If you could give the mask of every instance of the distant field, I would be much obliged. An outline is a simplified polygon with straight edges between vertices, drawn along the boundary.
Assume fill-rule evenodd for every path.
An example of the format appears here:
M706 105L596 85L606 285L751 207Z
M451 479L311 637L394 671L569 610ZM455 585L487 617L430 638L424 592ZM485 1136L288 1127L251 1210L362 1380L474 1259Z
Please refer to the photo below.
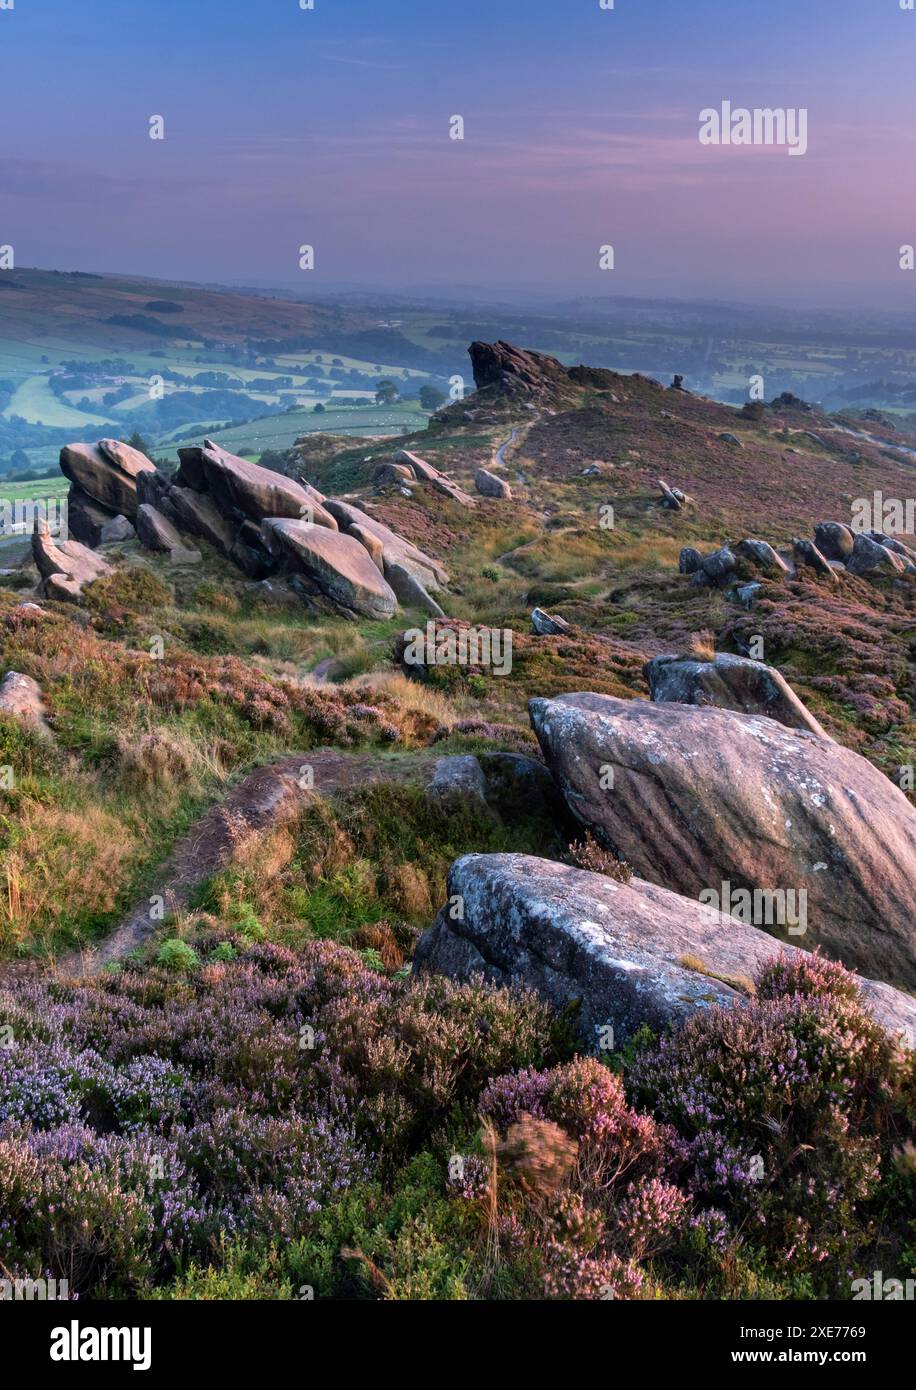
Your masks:
M336 410L332 408L317 414L311 410L303 410L250 422L244 425L211 431L213 438L227 449L235 453L258 454L268 449L289 449L298 437L311 433L330 433L355 436L378 436L402 434L423 427L428 417L418 406L401 405L390 407L359 407ZM164 457L177 458L177 449L182 441L174 442L166 439L155 444L155 453Z
M78 411L57 398L50 389L47 375L29 376L20 384L3 414L8 418L16 414L32 424L43 424L54 428L71 426L80 427L90 424L104 425L106 418Z
M55 499L66 495L69 487L69 481L59 473L54 476L36 481L20 482L9 481L0 476L0 502L13 502L26 499Z

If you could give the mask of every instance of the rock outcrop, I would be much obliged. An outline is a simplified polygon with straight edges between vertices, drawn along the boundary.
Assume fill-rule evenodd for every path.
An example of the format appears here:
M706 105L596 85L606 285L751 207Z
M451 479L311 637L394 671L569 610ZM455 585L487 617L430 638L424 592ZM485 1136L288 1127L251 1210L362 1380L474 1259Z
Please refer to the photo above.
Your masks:
M641 877L691 898L727 889L773 894L759 923L810 949L817 945L850 967L906 988L916 988L916 923L913 912L913 882L916 875L916 810L895 785L862 757L827 739L760 717L716 708L622 700L583 692L529 703L532 722L546 759L574 816L615 848ZM804 890L805 923L791 921L789 908ZM779 893L786 910L780 924Z
M788 684L780 672L762 663L741 656L718 652L712 661L686 657L658 656L647 662L644 671L653 701L709 706L765 716L791 728L804 729L823 738L829 737Z
M533 988L559 1011L573 1006L576 1028L589 1049L598 1046L600 1030L612 1026L615 1046L625 1045L643 1024L658 1032L713 1004L740 1004L743 987L759 967L782 951L796 953L755 928L638 878L625 884L566 865L521 854L471 855L456 860L448 876L448 903L419 942L414 959L415 971L436 971L464 981L478 973L498 984L522 984ZM916 999L884 984L860 979L865 1006L890 1033L916 1036Z
M388 618L396 612L397 597L368 554L355 538L318 526L312 526L292 518L269 517L262 524L262 532L268 551L297 576L309 582L313 592L328 600L334 607L347 613L372 618Z
M439 562L355 505L328 500L314 486L232 455L207 438L202 446L179 449L180 465L173 477L159 471L142 455L106 440L97 446L73 445L62 451L62 465L113 501L120 474L134 468L133 500L128 513L137 524L138 539L150 550L168 554L174 562L189 562L201 558L187 537L203 539L257 583L282 570L301 596L320 597L347 614L391 616L398 600L441 617L444 611L432 595L448 582L448 573ZM92 546L112 537L112 513L87 494L81 493L76 513L80 532ZM386 465L393 477L430 480L461 500L461 490L417 456L404 453L405 462ZM309 530L332 535L345 534L348 543L338 546L321 537L312 542L305 536ZM269 525L280 520L296 523L292 528ZM74 585L59 568L66 587Z

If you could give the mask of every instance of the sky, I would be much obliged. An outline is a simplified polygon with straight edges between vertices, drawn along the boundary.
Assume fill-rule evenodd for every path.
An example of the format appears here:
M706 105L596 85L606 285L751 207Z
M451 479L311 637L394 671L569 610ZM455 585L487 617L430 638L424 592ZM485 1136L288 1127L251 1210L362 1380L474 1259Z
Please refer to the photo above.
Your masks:
M916 242L916 18L899 0L616 0L609 11L596 0L315 0L311 11L292 0L23 0L0 0L0 243L14 246L16 264L232 283L289 283L309 291L340 284L395 291L465 286L516 295L659 295L799 306L907 308L916 301L916 273L899 269L900 246ZM808 110L808 151L794 158L785 147L701 145L699 113L726 100L736 106ZM301 245L315 247L315 269L298 269ZM599 247L614 247L614 270L599 269ZM454 115L464 117L464 140L448 138ZM164 139L149 139L153 116L163 117Z

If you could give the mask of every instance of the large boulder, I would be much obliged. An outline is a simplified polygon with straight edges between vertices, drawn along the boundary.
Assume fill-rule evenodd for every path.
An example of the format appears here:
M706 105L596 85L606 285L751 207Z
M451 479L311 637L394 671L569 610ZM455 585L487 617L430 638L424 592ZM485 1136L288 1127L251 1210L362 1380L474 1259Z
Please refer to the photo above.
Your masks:
M820 522L815 527L814 540L817 548L826 559L845 563L853 552L854 544L854 534L850 528L839 522Z
M366 550L355 538L318 526L311 526L298 520L270 517L262 522L262 534L269 550L290 572L303 576L320 594L345 612L372 618L389 618L398 609L396 596Z
M47 523L38 523L32 537L32 555L43 582L42 591L46 596L66 601L78 601L84 585L111 573L112 566L88 547L73 539L57 543L51 538Z
M284 517L302 519L332 530L337 530L337 524L312 489L308 491L298 482L279 473L235 456L212 443L196 451L182 450L180 454L182 471L190 480L202 477L204 486L201 490L208 492L222 513L238 512L259 524L266 517Z
M799 903L804 890L806 924L765 920L759 922L812 949L816 945L854 969L904 987L916 989L916 923L913 912L913 884L916 873L916 811L901 791L864 758L836 743L763 717L708 707L623 700L587 692L529 702L533 727L573 815L614 847L640 876L690 897L756 889Z
M803 566L810 568L817 574L835 584L839 582L838 575L831 563L825 557L814 543L804 538L793 538L793 555L796 571Z
M97 444L75 443L64 446L60 454L60 467L65 476L86 494L113 514L121 514L132 520L137 508L137 476L142 472L154 470L154 464L141 452L116 440L104 439Z
M711 1005L740 1003L743 988L759 967L783 951L796 954L756 928L637 878L626 884L570 866L522 854L469 854L455 861L448 876L448 903L417 945L413 970L439 972L464 981L477 973L500 985L521 984L534 989L559 1011L574 1006L576 1027L589 1048L598 1046L600 1030L612 1026L615 1046L625 1045L643 1024L658 1032ZM916 999L881 983L860 980L865 1005L890 1033L916 1037Z
M824 738L829 737L788 684L780 672L762 663L741 656L718 652L712 661L662 655L653 658L643 667L653 701L709 706L763 715L791 728L805 729Z

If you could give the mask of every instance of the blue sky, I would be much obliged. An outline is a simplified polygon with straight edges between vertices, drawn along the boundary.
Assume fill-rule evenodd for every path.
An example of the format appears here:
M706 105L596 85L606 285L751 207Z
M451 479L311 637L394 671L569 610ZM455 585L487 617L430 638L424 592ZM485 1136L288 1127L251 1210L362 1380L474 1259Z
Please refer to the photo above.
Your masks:
M302 12L297 0L18 0L0 15L0 241L14 245L18 263L236 281L296 281L299 244L316 245L315 283L345 282L388 287L464 284L559 293L671 293L686 297L714 294L764 301L899 304L916 291L896 267L896 249L916 237L916 14L889 0L621 0L610 13L591 0L320 0ZM698 112L727 98L737 105L808 108L810 149L802 159L782 150L701 148L697 140ZM597 247L615 246L615 272L597 271ZM465 141L447 139L452 114L465 117ZM147 138L151 115L165 117L165 140Z

